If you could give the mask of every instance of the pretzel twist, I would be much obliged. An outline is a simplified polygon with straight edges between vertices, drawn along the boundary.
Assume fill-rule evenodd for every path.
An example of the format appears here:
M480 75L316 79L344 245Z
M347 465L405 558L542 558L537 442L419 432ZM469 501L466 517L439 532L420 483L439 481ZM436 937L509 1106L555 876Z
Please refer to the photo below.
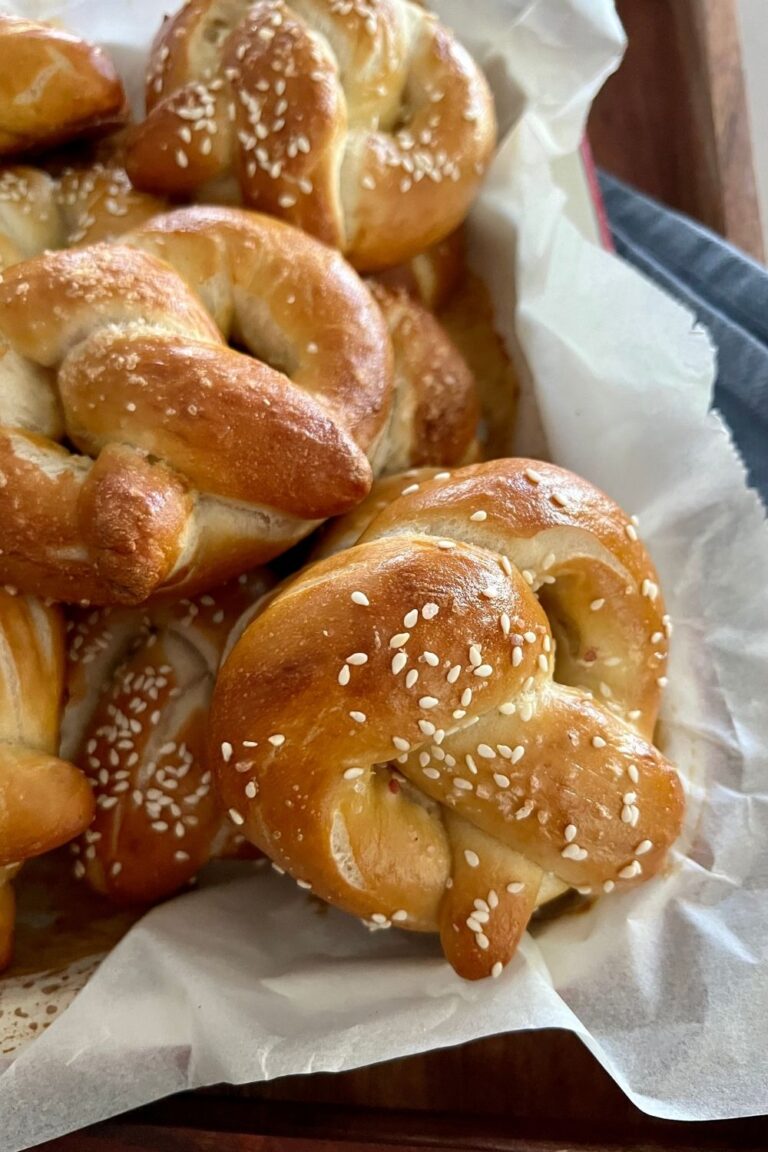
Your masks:
M6 482L0 489L0 578L62 600L138 603L157 590L198 591L281 552L324 518L353 506L368 491L372 475L365 451L373 453L386 426L391 404L391 346L383 320L364 285L340 257L284 223L238 211L190 209L159 218L130 238L135 247L105 246L48 254L8 270L0 287L0 469ZM78 457L55 443L65 436L84 454ZM250 357L226 347L230 337L251 350ZM174 268L139 247L161 252Z
M84 776L71 764L57 758L64 675L64 625L59 611L33 598L18 595L12 590L0 590L0 969L10 961L15 913L10 883L21 861L48 851L68 841L87 827L93 811L93 798Z
M656 875L680 828L684 799L676 772L651 742L665 673L669 629L655 571L630 519L592 485L552 465L508 459L465 468L444 479L413 480L404 493L377 514L357 545L309 567L286 585L244 632L222 667L212 705L210 753L231 818L246 836L317 895L375 923L440 933L445 954L458 972L469 979L498 974L511 957L537 903L567 886L595 894L628 887Z
M51 25L0 14L0 158L57 146L77 137L107 131L125 121L127 108L125 94L113 62L102 49Z
M243 203L288 220L345 252L357 267L371 269L398 264L447 235L465 217L495 142L495 125L491 96L482 74L451 34L420 6L404 0L193 0L162 26L153 47L146 91L148 117L134 132L127 153L126 167L136 187L172 196L239 197Z
M265 594L272 582L266 571L255 571L210 594L144 609L108 608L75 611L70 624L67 673L68 701L62 724L62 753L80 766L90 782L95 798L95 816L85 833L72 847L75 875L119 903L152 903L167 897L190 881L210 858L254 853L226 819L203 757L209 701L222 652L239 618Z

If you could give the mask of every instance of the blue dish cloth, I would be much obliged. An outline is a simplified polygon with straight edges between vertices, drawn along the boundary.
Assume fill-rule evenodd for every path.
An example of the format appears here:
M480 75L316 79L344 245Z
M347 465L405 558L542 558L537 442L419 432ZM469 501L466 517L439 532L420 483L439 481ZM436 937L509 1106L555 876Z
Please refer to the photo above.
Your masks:
M728 424L748 470L750 481L768 505L768 271L696 222L666 208L601 171L598 176L613 239L618 254L691 309L710 332L718 350L718 371L713 402Z

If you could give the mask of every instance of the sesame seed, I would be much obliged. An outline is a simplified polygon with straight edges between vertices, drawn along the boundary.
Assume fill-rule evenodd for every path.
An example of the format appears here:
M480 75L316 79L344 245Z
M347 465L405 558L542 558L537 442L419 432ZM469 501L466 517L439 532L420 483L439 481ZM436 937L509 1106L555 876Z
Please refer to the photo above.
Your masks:
M523 657L523 651L521 647L516 645L512 650L512 663L513 667L518 667L522 663Z
M181 149L177 149L175 153L175 157L177 164L180 168L187 168L189 163L188 158L185 152Z
M467 708L471 703L473 694L471 688L466 688L463 692L460 701L462 707Z
M490 942L487 936L483 932L478 932L475 936L476 943L482 950L486 950L490 947Z
M225 740L221 745L221 754L225 763L228 763L233 753L233 745Z
M367 718L365 713L358 711L350 711L349 714L350 718L351 718L358 723L365 723Z
M251 799L255 798L258 791L258 786L255 781L251 780L246 785L244 791L247 798Z
M637 860L633 860L632 862L620 870L618 874L620 879L631 879L641 874L642 872L642 866Z
M349 683L351 675L349 666L344 663L338 675L338 682L341 686L345 686Z
M481 648L476 644L472 644L469 648L469 659L472 666L476 667L482 664Z
M465 922L467 927L474 933L481 932L482 930L482 924L474 915L470 915Z
M499 978L503 971L503 965L501 961L497 961L492 965L491 972L491 977L495 979Z
M466 715L466 711L462 709L457 709L452 712L452 717L457 720L463 719Z
M407 674L405 680L406 688L410 689L415 685L419 678L419 672L415 669L411 669Z
M668 677L664 676L657 677L657 683L660 688L665 688L669 682Z
M354 591L351 595L352 602L361 606L370 606L370 602L367 596L362 591Z
M664 638L664 634L660 631L655 631L651 636L651 643L656 644L661 643Z
M392 636L389 642L389 648L399 648L405 645L410 638L410 633L406 632L402 633L399 633Z
M422 733L426 736L434 736L436 729L435 725L432 722L425 719L419 719L418 725Z
M469 769L472 774L477 774L478 771L476 763L473 756L470 754L465 754L465 761L466 765Z
M638 856L646 854L652 849L653 845L652 841L644 838L637 846L635 850L635 855Z
M609 893L613 891L615 887L615 883L611 880L608 880L603 883L603 890L605 893Z
M396 675L399 674L408 662L408 656L402 652L398 652L392 659L391 667L392 673Z
M513 715L516 710L516 703L509 701L501 704L498 709L498 712L503 715Z
M268 742L275 747L281 747L285 742L285 735L278 733L272 735L268 737Z
M426 751L422 751L419 755L419 765L423 768L429 765L431 761L430 753Z
M527 800L521 807L517 809L514 815L516 820L521 820L530 816L534 809L534 804L532 800Z
M409 751L411 746L409 741L404 738L397 736L392 736L392 742L395 748L402 753L405 753Z
M389 921L387 917L380 913L372 913L371 919L374 923L382 925L388 925Z
M435 780L439 779L440 775L440 772L437 768L428 767L423 769L423 775L430 779Z
M235 809L229 809L229 816L233 823L239 826L245 823L244 817Z
M493 777L494 781L499 788L505 789L510 786L510 778L502 773L494 773Z
M524 475L532 484L539 484L543 479L540 473L531 468L526 468L524 471Z
M598 611L603 608L605 602L605 598L600 598L593 600L590 604L590 611Z
M524 756L525 752L525 747L522 745L517 745L513 750L511 755L511 759L512 763L517 763Z
M476 852L470 849L465 849L463 853L465 860L469 867L475 868L479 866L480 862L480 859Z
M657 598L659 589L657 584L649 579L644 579L641 586L641 595L654 602Z
M499 561L500 565L507 576L512 576L513 570L511 562L509 558L505 555L501 555Z
M478 744L477 751L482 758L489 759L494 759L496 756L495 750L485 743Z
M487 678L492 675L494 670L492 666L488 664L482 664L475 668L474 669L474 675L483 678Z
M461 665L455 665L450 668L446 676L446 680L453 685L458 679L461 673L462 669Z
M564 837L567 843L571 843L575 838L577 834L577 827L573 824L568 824L565 829L564 833Z
M439 606L433 602L427 602L422 608L422 617L426 620L430 620L437 616L439 612Z
M562 849L561 854L562 858L571 859L575 861L581 861L587 858L588 854L587 850L586 850L575 843L569 843Z
M504 635L507 636L509 635L511 628L511 621L509 615L506 613L502 613L500 617L500 624Z
M438 706L439 702L436 697L428 696L424 696L419 699L419 706L424 709L428 710Z
M540 653L538 657L538 665L541 670L546 672L549 668L549 664L547 656L544 653Z
M471 514L470 520L476 522L484 522L487 518L487 511L479 510Z
M417 609L411 609L405 616L403 620L404 625L408 630L414 627L418 621L419 615Z
M597 735L592 737L591 743L593 747L600 749L606 747L606 742L601 736Z
M358 778L364 775L364 769L359 767L352 767L345 770L343 774L344 779L353 780Z
M627 773L631 781L636 784L639 783L639 772L635 764L630 764L627 769Z
M623 799L623 804L631 805L636 802L636 793L633 791L629 791L624 794Z
M624 529L626 535L630 541L635 542L638 540L638 534L636 528L629 522Z
M400 922L405 921L408 917L408 912L402 909L400 909L392 913L391 920L395 922Z
M353 666L362 666L368 662L368 654L361 652L355 652L346 658L346 663Z
M627 713L628 719L632 720L636 720L640 718L642 714L641 710L635 709L631 710Z
M443 550L449 550L454 548L456 544L452 541L446 540L439 540L437 543L437 547Z
M401 495L404 496L417 492L421 486L417 483L415 483L408 486L401 491Z
M453 786L459 790L472 791L474 787L471 782L459 777L454 777L453 782Z

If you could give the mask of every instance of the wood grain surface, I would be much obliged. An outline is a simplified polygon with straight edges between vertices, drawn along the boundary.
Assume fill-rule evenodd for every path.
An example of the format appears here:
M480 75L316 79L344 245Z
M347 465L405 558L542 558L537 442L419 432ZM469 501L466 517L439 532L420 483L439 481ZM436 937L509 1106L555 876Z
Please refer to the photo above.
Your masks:
M664 203L695 218L758 260L764 255L735 0L618 0L617 7L628 36L628 48L621 68L607 82L595 102L589 122L589 138L597 164Z

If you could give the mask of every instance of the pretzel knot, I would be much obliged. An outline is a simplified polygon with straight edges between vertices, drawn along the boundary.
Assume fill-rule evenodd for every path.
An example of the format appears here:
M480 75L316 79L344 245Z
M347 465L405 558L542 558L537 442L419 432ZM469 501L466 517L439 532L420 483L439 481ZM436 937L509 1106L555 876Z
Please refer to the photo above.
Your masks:
M402 262L449 233L465 216L496 140L492 98L482 74L451 34L421 7L406 0L227 0L192 0L161 28L152 51L147 87L147 118L133 133L125 165L136 187L171 195L231 196L233 183L245 204L282 217L344 251L359 268L372 269Z
M130 247L98 245L75 251L50 253L7 270L0 288L0 578L61 600L139 603L158 590L199 591L279 553L311 529L315 521L351 508L367 492L372 479L368 459L385 427L392 397L392 350L382 315L362 282L340 256L281 222L236 210L189 209L162 217L133 235ZM226 346L229 338L253 353L247 356ZM65 439L84 455L75 455L57 442ZM189 285L200 288L209 312Z
M678 775L651 742L665 670L668 627L654 569L631 521L614 503L583 480L551 465L511 459L468 467L438 479L408 482L405 493L374 517L357 546L315 564L288 583L246 630L222 667L212 705L211 754L231 818L252 841L318 896L376 924L440 932L445 953L457 971L468 979L499 973L512 955L537 903L570 886L596 894L626 887L657 874L681 826L683 799Z

